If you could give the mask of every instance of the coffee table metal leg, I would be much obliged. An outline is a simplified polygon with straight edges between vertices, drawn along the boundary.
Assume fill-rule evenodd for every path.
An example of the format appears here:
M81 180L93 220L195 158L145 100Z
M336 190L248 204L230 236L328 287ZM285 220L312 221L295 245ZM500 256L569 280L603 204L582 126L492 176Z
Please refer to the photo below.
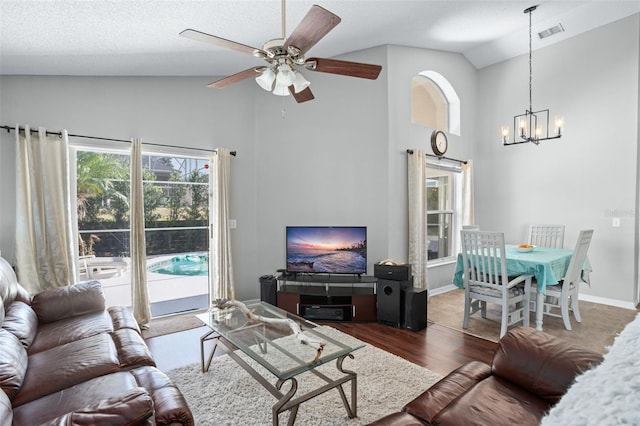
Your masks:
M336 360L336 366L338 370L342 373L352 377L351 382L351 404L348 403L346 396L342 387L342 385L338 385L338 390L341 396L344 406L347 411L348 417L352 419L357 417L357 373L352 371L343 369L342 363L346 357L353 359L355 355L351 354L348 354Z
M297 391L298 386L297 381L295 378L288 379L291 383L291 387L288 392L279 399L277 403L273 405L272 410L272 420L273 426L279 426L279 414L284 411L288 411L281 409L290 401ZM289 415L288 426L292 426L294 423L296 418L299 405L295 405L289 409ZM280 390L285 381L279 379L276 383L276 388Z
M217 347L219 337L220 337L218 333L212 330L201 337L200 340L201 364L202 372L207 372L211 364L215 351ZM204 343L208 340L216 340L212 349L209 355L207 363L205 368L204 353ZM213 333L214 337L210 337Z

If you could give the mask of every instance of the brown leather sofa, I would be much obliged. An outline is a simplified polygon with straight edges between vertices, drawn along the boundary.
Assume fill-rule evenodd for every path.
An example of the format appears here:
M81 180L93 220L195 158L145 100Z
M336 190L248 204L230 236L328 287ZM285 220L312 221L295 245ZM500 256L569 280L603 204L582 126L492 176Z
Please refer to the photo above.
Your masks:
M499 342L490 365L475 361L467 364L455 370L403 407L401 411L386 416L372 423L377 426L416 425L510 425L538 425L545 413L561 399L578 374L603 361L601 355L528 327L518 327L509 331Z
M43 291L32 297L17 281L13 270L5 260L0 257L0 403L0 426L71 425L194 425L193 416L182 394L166 375L155 367L155 363L140 333L139 327L128 309L123 307L106 307L101 285L98 281L90 281L71 286Z

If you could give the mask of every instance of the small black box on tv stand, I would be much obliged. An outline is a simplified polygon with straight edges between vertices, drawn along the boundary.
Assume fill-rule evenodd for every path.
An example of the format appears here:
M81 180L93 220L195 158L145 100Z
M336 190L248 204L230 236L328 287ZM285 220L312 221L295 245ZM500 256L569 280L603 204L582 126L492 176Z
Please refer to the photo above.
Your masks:
M412 277L412 273L411 264L390 265L382 264L374 264L374 276L377 278L396 281L409 281Z

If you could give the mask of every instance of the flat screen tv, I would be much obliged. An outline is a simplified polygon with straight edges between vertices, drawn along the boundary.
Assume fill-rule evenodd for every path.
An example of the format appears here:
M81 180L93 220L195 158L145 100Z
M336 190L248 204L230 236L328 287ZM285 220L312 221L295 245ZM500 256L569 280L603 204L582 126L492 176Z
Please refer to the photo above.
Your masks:
M367 274L367 260L366 227L362 226L286 226L286 272L328 273L341 274Z

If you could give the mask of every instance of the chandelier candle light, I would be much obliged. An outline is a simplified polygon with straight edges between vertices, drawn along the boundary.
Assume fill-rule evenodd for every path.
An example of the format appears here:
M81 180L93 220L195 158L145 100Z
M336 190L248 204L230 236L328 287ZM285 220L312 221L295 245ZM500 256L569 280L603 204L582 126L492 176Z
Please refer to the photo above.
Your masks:
M554 121L555 127L555 136L549 136L549 110L545 109L537 111L533 111L532 102L532 20L531 16L538 6L526 8L523 12L529 14L529 109L525 110L524 114L514 116L514 122L513 126L514 132L512 141L509 141L509 136L510 130L508 125L502 126L501 130L502 136L502 142L504 146L531 142L538 145L540 141L561 138L564 124L562 116L556 116Z

